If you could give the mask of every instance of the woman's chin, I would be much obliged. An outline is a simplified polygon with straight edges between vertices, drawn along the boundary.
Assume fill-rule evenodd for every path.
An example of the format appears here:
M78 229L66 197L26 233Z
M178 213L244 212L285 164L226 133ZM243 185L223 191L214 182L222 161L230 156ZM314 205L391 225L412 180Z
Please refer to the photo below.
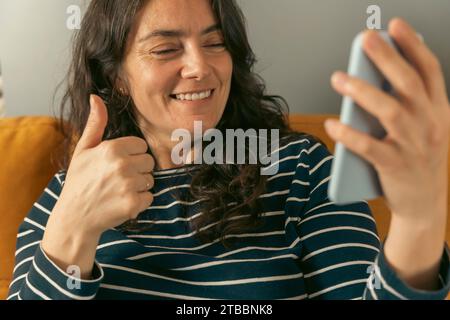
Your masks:
M177 123L179 128L183 128L193 132L195 122L200 122L203 127L207 129L213 128L217 125L223 113L218 110L214 110L210 108L205 110L202 110L194 108L188 109L175 109L174 117L177 119L173 122Z
M198 104L192 103L192 104L181 102L176 101L173 108L175 111L177 116L193 118L202 119L211 115L211 113L214 108L215 107L211 104Z
M188 116L183 119L183 123L180 125L180 129L184 129L190 132L191 133L198 132L203 132L209 129L214 128L216 127L217 123L216 118L213 119L210 115L191 115L193 116Z

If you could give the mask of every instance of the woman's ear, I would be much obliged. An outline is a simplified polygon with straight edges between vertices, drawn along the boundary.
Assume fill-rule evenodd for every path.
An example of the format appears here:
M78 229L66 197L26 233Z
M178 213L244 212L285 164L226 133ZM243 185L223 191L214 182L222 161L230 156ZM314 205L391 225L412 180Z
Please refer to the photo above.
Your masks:
M128 83L125 72L124 71L123 66L121 66L118 71L118 73L115 82L115 90L121 94L119 95L125 96L129 96L129 88Z
M128 96L129 95L126 83L119 77L116 79L115 86L115 90L117 90L120 94L120 95L124 96Z

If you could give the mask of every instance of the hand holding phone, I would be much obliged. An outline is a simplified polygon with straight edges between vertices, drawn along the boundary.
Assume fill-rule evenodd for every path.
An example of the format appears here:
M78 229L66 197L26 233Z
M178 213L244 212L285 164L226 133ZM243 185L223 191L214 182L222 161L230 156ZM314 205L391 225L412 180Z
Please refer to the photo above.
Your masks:
M347 149L342 143L336 143L335 156L332 166L331 173L331 178L328 190L328 197L333 201L339 204L345 204L364 200L368 200L383 196L383 191L375 168L368 162ZM390 84L366 54L363 49L363 32L360 32L353 41L348 70L348 74L353 77L356 77L390 94L396 96ZM343 99L341 111L341 117L340 121L344 124L378 139L383 139L386 135L386 131L377 119L362 108L350 97L346 96ZM389 35L387 31L379 31L380 36L391 46L402 53L400 49ZM422 40L422 36L418 35Z

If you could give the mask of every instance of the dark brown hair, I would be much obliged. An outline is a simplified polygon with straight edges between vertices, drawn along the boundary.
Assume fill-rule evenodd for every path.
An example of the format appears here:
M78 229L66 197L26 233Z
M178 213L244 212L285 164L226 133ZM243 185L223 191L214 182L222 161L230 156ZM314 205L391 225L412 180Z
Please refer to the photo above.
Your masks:
M137 15L149 0L92 0L83 20L81 28L74 37L73 58L67 77L67 88L60 106L60 119L65 138L64 155L60 165L61 169L66 170L69 165L75 143L83 131L89 114L89 94L98 94L104 101L108 110L108 122L103 139L108 140L126 136L144 137L136 123L135 106L132 100L118 93L115 85L125 56L127 39ZM253 67L257 61L248 41L243 13L234 0L210 0L213 11L223 32L226 48L230 52L233 63L233 71L230 94L222 117L216 128L223 131L227 129L280 129L280 137L288 136L292 132L287 124L288 104L281 96L265 95L266 89L263 79L253 72ZM237 234L254 229L261 225L258 215L261 210L258 198L265 190L267 177L260 174L261 164L227 165L208 165L204 164L193 174L189 197L193 199L204 199L202 209L203 214L191 222L191 227L196 230L212 223L219 222L213 227L195 234L204 242L220 237L223 244L228 247L226 234ZM136 223L130 222L121 226L124 231L136 231ZM242 214L249 214L248 219L230 219ZM68 107L67 121L63 118ZM234 201L238 204L230 206Z

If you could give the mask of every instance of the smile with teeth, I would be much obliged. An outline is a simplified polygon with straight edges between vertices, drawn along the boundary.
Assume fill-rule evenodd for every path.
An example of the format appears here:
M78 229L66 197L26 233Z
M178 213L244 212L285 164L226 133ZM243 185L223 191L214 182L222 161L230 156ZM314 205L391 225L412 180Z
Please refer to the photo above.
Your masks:
M185 94L172 95L172 97L178 100L185 101L185 100L190 101L194 101L206 99L210 97L213 91L214 90L209 90L207 91L195 93L189 94L191 93Z

